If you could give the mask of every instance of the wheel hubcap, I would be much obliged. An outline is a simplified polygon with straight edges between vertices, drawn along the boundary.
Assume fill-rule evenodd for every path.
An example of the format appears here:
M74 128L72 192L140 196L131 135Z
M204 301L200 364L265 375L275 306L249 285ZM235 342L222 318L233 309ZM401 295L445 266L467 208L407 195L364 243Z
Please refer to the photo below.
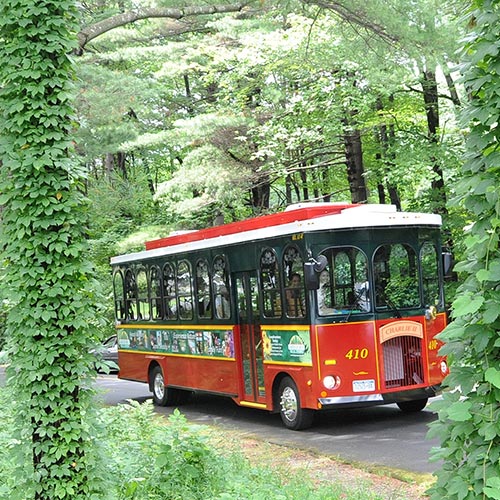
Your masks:
M154 390L155 394L158 399L163 399L165 393L165 389L164 382L162 374L158 373L155 378L154 381Z
M294 390L290 387L286 387L282 392L281 401L281 411L285 418L290 422L294 421L297 415L297 411L298 407L297 398Z

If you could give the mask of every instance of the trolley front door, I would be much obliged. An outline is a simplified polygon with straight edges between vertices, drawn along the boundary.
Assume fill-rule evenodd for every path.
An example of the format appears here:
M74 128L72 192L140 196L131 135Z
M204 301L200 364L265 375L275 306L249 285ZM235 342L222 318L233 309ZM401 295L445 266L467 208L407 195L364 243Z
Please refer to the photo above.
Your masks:
M257 276L255 271L235 273L237 296L238 319L240 330L241 368L243 376L244 388L244 395L243 400L250 403L265 403L265 395L263 361L263 349L261 332Z

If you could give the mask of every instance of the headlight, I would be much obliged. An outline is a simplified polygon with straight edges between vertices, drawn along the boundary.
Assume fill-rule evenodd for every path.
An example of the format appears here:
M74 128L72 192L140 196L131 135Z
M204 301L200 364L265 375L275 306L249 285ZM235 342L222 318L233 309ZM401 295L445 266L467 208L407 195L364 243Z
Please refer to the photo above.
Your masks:
M329 390L337 389L340 385L341 381L340 377L331 375L324 377L323 382L324 387Z

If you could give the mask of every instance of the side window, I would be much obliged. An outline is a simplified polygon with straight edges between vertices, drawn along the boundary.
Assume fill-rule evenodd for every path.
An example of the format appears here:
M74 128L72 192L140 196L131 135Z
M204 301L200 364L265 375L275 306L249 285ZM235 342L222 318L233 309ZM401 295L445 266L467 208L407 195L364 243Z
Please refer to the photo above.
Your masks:
M378 248L374 256L375 289L376 297L376 305L380 308L407 308L420 306L420 301L418 288L417 267L417 258L415 252L412 247L404 244L393 244L391 245L384 245Z
M138 304L138 315L137 319L144 320L150 320L150 308L148 288L148 282L146 268L140 267L137 273L137 278Z
M196 265L196 289L195 291L196 295L197 313L199 318L212 318L212 307L210 295L210 283L208 263L205 259L198 261Z
M283 267L285 278L285 302L286 316L293 318L300 318L304 317L306 313L305 296L303 269L303 261L296 246L288 246L285 250L283 256Z
M163 299L163 303L165 310L165 319L173 320L177 318L176 290L175 283L175 276L173 268L171 264L167 263L163 266L162 273L162 283Z
M213 266L213 293L215 308L215 316L219 319L229 319L231 315L229 285L229 278L227 264L225 257L221 255L214 257Z
M188 261L182 260L177 264L177 296L178 302L179 318L187 320L193 319L193 305L191 271L191 267Z
M438 255L435 246L430 242L425 242L420 251L420 258L422 273L423 289L424 305L428 306L433 305L438 305L440 302L439 273L438 268Z
M265 317L273 318L282 317L282 312L281 297L280 280L278 262L275 252L271 249L265 249L261 254L259 270L260 270L260 284L262 292L263 304L264 309L263 313Z
M318 311L320 315L347 314L366 312L371 310L368 273L368 265L366 256L360 249L353 247L340 247L326 250L324 254L327 258L328 264L319 277L320 286L317 292Z
M114 298L115 302L115 317L117 320L121 320L125 319L125 310L124 287L124 279L121 271L117 270L114 275L113 278Z
M162 319L163 315L162 301L161 294L161 272L158 266L155 265L150 268L150 292L151 316L153 320L157 320Z
M126 318L132 320L137 319L137 289L135 277L133 272L131 269L127 269L125 273L125 298L126 314Z

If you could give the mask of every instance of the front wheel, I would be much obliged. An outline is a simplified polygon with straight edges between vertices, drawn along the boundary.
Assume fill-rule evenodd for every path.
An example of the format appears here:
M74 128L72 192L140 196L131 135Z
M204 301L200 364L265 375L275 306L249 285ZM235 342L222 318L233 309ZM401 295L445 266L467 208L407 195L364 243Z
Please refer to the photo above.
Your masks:
M295 383L290 377L284 377L279 386L279 393L280 415L284 424L288 429L297 430L306 429L312 425L314 414L313 410L304 408L301 407L299 392Z
M428 397L423 399L408 401L398 402L397 405L400 409L402 411L406 413L411 413L418 412L424 409L428 402Z

